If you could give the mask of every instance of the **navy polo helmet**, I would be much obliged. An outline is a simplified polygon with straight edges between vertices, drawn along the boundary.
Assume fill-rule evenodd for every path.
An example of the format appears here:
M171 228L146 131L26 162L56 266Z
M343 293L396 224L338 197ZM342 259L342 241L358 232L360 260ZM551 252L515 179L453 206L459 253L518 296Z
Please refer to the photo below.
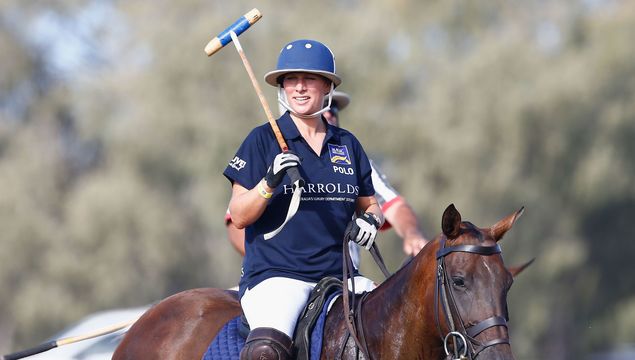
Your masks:
M287 73L296 72L306 72L320 75L328 79L333 83L333 87L340 85L341 79L336 73L336 69L334 55L328 47L318 41L302 39L293 41L284 46L280 53L277 64L276 69L265 74L265 81L269 84L276 87L281 84L281 77Z

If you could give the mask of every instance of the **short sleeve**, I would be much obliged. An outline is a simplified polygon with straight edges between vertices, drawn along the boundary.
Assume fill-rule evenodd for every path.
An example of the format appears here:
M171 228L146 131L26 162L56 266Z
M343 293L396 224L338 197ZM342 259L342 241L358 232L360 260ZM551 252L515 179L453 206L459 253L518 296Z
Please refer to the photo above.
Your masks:
M383 212L388 208L387 204L391 204L395 200L400 197L399 193L390 185L385 174L381 172L372 160L370 163L372 170L372 177L373 183L376 193L376 197Z
M266 135L262 127L258 127L251 131L239 148L222 174L233 184L235 182L248 189L254 188L261 179L265 176L268 166L265 159L265 155L268 152L267 143L264 138Z

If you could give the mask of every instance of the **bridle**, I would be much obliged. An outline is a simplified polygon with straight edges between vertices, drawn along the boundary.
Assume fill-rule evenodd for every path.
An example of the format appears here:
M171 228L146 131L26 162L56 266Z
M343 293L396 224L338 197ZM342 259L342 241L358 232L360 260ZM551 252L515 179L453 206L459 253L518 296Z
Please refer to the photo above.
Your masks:
M483 331L492 327L499 326L507 327L507 319L503 316L495 315L481 321L474 325L466 327L459 313L451 288L448 284L451 280L448 274L444 256L454 252L463 252L486 256L502 253L498 243L494 246L460 245L445 247L445 240L443 236L440 240L440 247L436 254L437 264L437 280L435 284L435 296L434 307L436 324L448 359L457 360L474 359L484 350L489 347L501 344L509 344L509 337L493 339L484 343L475 338ZM443 312L450 331L444 336L441 328L439 316L439 301L442 301ZM448 343L452 338L454 354L449 354ZM460 328L455 328L455 316ZM462 342L460 347L458 342Z

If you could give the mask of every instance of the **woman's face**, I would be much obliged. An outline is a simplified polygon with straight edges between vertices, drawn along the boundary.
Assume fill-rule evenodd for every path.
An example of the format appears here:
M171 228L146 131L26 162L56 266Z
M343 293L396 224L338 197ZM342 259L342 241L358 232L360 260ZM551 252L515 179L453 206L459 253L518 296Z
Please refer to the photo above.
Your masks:
M288 104L296 113L304 115L310 115L322 109L325 95L330 89L330 85L327 79L316 74L300 72L295 72L284 75L282 86L286 95Z

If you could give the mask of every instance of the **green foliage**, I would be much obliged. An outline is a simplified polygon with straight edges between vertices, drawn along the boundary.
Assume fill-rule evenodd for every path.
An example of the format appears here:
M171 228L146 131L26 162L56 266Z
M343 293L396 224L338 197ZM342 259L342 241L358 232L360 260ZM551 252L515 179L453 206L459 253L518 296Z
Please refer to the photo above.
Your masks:
M317 38L331 47L344 80L341 90L351 93L353 101L343 115L342 126L353 131L418 213L429 238L438 232L442 210L454 202L465 218L484 228L523 205L527 211L503 242L506 260L511 266L537 256L537 261L517 279L509 297L514 352L519 359L566 359L633 341L635 295L629 254L635 253L629 219L635 217L635 79L634 6L631 2L539 1L493 1L445 2L348 0L257 4L265 17L240 39L258 77L274 67L280 46L295 38ZM254 5L242 1L222 2L190 0L178 2L0 2L0 226L2 230L0 257L0 353L34 345L76 319L99 309L147 304L187 288L207 286L228 287L238 283L240 260L226 240L222 220L231 189L220 173L250 129L267 120L239 59L231 45L208 59L201 50L207 41ZM38 42L32 30L44 16L52 16L82 36L62 38L61 43ZM403 258L398 237L390 231L379 241L390 269L398 267ZM75 45L85 50L72 71L54 66L60 54L73 53ZM100 13L118 26L106 27L87 10L99 3L112 11ZM275 113L275 90L259 81ZM365 258L364 270L379 280L381 275Z

